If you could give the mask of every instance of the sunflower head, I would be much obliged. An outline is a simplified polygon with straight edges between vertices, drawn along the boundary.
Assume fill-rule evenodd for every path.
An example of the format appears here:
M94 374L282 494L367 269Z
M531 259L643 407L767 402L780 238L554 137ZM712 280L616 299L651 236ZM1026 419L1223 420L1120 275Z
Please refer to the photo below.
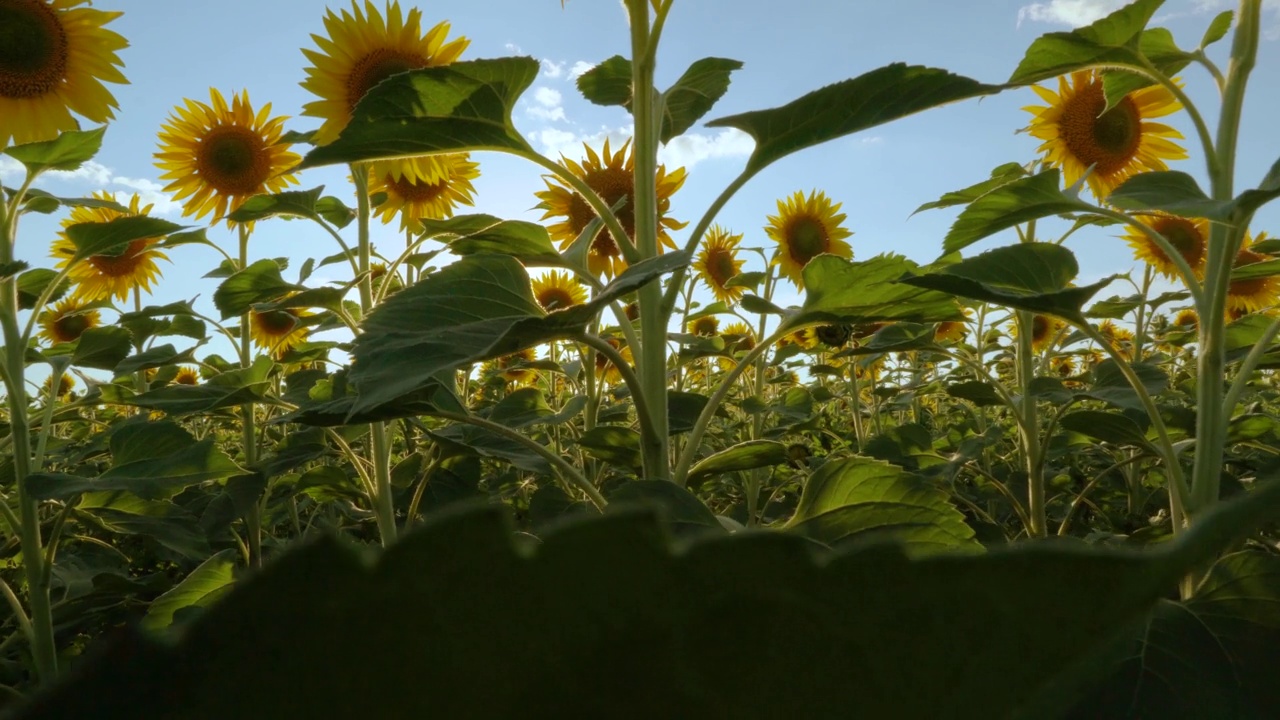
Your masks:
M58 388L52 393L53 376L51 375L46 378L42 386L42 392L45 397L52 395L59 399L66 399L71 395L75 387L75 381L69 374L63 373L58 380Z
M745 261L737 258L738 246L742 239L742 234L733 234L716 224L708 232L693 267L706 286L710 289L717 300L727 303L736 303L741 297L745 289L739 286L727 286L730 280L741 273Z
M447 65L457 60L470 43L463 37L447 40L450 25L443 21L423 33L421 10L415 8L403 13L398 2L388 2L383 13L369 0L361 6L353 0L350 11L343 9L339 15L329 8L323 20L328 36L311 35L320 50L303 49L303 53L311 63L300 86L320 98L305 105L301 114L323 120L313 139L319 146L331 143L350 122L354 107L373 86L393 75L410 70Z
M634 157L629 139L615 154L606 138L602 155L585 144L586 159L581 163L562 157L562 164L590 187L612 208L625 197L629 200L615 213L630 239L634 239L635 229L634 210L630 201L634 196ZM568 248L597 216L583 197L553 176L543 179L548 188L535 194L541 201L536 207L544 211L543 219L557 218L557 222L548 228L553 239L559 241L562 249ZM683 228L686 224L667 217L671 197L685 183L686 171L681 167L668 175L665 166L659 166L656 177L659 249L676 247L667 230ZM626 267L620 247L607 228L602 228L593 241L588 254L588 269L593 273L612 277Z
M1132 331L1117 325L1111 319L1107 319L1098 324L1097 329L1099 333L1107 342L1112 347L1117 350L1123 350L1131 346L1134 339L1134 335Z
M1110 110L1103 112L1106 105L1102 75L1088 69L1059 78L1058 92L1036 86L1032 88L1048 105L1023 108L1034 115L1028 128L1029 134L1044 141L1039 148L1051 165L1062 168L1066 184L1074 184L1092 167L1087 181L1095 197L1102 200L1116 187L1136 173L1153 170L1167 170L1166 159L1186 159L1187 151L1169 139L1183 137L1177 130L1149 119L1170 115L1182 108L1168 88L1156 85L1131 92Z
M950 344L962 342L969 333L969 327L965 321L945 321L938 324L935 333L935 340L940 343ZM967 317L971 312L967 307L964 311Z
M187 99L182 106L176 106L159 133L159 152L155 153L156 164L163 172L161 179L169 182L164 189L174 193L175 200L184 201L182 214L199 219L211 214L210 223L216 223L253 195L279 192L298 181L288 170L300 162L300 156L290 151L290 144L281 142L285 117L271 117L269 102L255 114L246 91L233 97L230 106L217 88L210 88L210 104Z
M586 289L568 272L553 270L542 276L532 280L532 291L537 302L546 312L554 312L585 303L587 299Z
M86 330L99 326L101 322L100 313L91 307L80 297L74 295L58 302L54 307L43 312L40 316L39 321L42 329L40 335L52 344L72 342L78 339Z
M621 373L609 358L602 353L596 352L594 359L596 374L604 384L614 385L622 381ZM605 340L613 347L618 350L623 359L629 363L633 361L633 356L630 348L617 338L610 337Z
M1031 334L1033 352L1039 353L1048 348L1057 338L1059 334L1066 326L1065 322L1055 317L1047 315L1033 314ZM1015 337L1018 331L1015 325L1014 331Z
M832 324L828 325L817 326L814 330L815 335L822 344L832 348L838 348L842 347L850 341L852 337L852 326L848 324Z
M1229 283L1227 298L1227 309L1231 312L1239 312L1241 315L1261 311L1275 305L1280 295L1280 276L1271 276L1257 278L1234 280ZM1233 269L1273 259L1272 257L1252 250L1251 246L1266 239L1266 233L1259 233L1255 239L1246 233L1241 247L1233 263Z
M1165 237L1198 276L1203 272L1209 234L1208 221L1204 219L1188 219L1170 215L1138 215L1141 221ZM1151 266L1159 273L1171 279L1179 277L1176 266L1166 253L1145 234L1133 227L1128 227L1124 239L1134 250L1135 259L1141 260Z
M847 215L838 212L843 204L831 202L824 192L812 191L807 198L798 190L792 197L778 201L778 216L768 216L769 223L765 229L769 237L779 244L773 263L799 288L804 289L802 270L811 260L821 254L831 254L846 258L852 258L852 249L844 240L853 234L842 226Z
M784 335L778 342L778 347L780 348L792 345L804 350L816 348L819 342L816 333L813 328L803 328Z
M68 268L69 279L76 284L75 296L90 301L111 298L124 301L135 288L150 292L151 283L160 277L157 260L167 260L166 256L155 247L161 238L144 238L136 239L123 246L73 262L78 249L65 232L66 228L81 223L105 223L122 217L147 215L153 206L140 207L140 198L135 193L129 201L124 212L108 208L75 207L62 223L63 230L51 248L51 255L58 261L57 268ZM93 197L103 200L114 200L112 196L104 192L97 192Z
M104 27L122 14L83 7L89 0L6 0L0 3L0 150L9 145L52 140L62 131L79 129L73 112L98 124L113 119L117 102L102 83L128 83L118 68L123 64L116 53L128 45L122 36Z
M538 372L525 366L536 361L536 354L533 348L525 348L514 353L488 361L482 365L482 374L500 379L502 383L517 386L531 386L538 380Z
M194 368L184 366L179 368L172 381L174 384L185 385L198 385L200 381L199 371Z
M714 315L706 315L689 321L687 325L687 330L690 334L706 337L713 337L719 334L719 321Z
M290 350L306 340L309 333L302 320L311 314L303 309L289 308L262 311L251 310L249 314L249 328L250 336L257 346L271 353L275 359L280 359Z
M751 351L756 344L754 331L743 322L736 322L728 325L720 332L721 336L725 339L726 349L735 352Z
M1050 367L1054 374L1062 378L1068 378L1076 374L1076 369L1075 360L1071 356L1063 355L1057 355L1050 359Z
M416 234L422 231L421 219L443 219L451 217L458 205L473 205L475 190L470 181L479 176L478 164L471 161L468 152L435 156L420 157L403 160L373 162L368 165L370 180L368 187L370 195L384 198L375 210L384 224L389 224L399 215L401 229Z

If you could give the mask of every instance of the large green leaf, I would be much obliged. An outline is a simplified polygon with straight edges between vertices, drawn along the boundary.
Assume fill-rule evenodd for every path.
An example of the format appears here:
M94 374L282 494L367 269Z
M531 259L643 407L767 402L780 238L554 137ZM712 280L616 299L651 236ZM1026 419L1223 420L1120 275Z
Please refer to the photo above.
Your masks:
M890 537L914 552L954 549L980 549L962 514L952 506L942 489L889 463L864 457L854 457L826 463L806 483L795 514L787 525L788 529L832 546L854 541Z
M919 266L899 255L881 255L866 261L856 262L830 255L821 255L808 262L803 271L806 295L804 304L799 311L783 322L786 327L796 327L817 323L862 323L886 321L936 322L965 319L955 301L947 295L898 283L904 274L914 271Z
M59 273L53 270L45 268L36 268L24 271L19 275L17 285L19 309L26 310L34 309L41 296L58 277ZM62 297L70 286L70 281L64 278L60 285L50 293L49 301L57 300Z
M129 355L133 348L131 333L123 327L113 326L86 329L77 340L71 362L78 367L112 370Z
M270 380L269 376L274 364L270 357L258 357L250 368L232 370L218 374L203 384L194 386L175 384L138 394L116 385L104 385L100 388L104 401L130 405L163 411L172 415L204 413L219 409L262 400L269 388Z
M152 631L163 631L173 624L175 613L194 607L205 608L227 593L233 585L233 573L236 554L234 550L223 550L202 563L177 585L152 601L147 613L141 621L142 628Z
M1250 215L1263 205L1275 199L1280 197L1280 160L1277 160L1272 166L1257 188L1243 192L1233 203L1238 211Z
M505 254L516 258L527 266L566 266L565 262L552 244L548 232L543 225L522 221L500 219L489 215L477 214L473 215L461 215L448 219L439 220L425 219L420 221L425 234L448 244L450 251L461 256L483 253Z
M299 169L331 164L472 150L504 150L531 153L531 149L511 123L511 113L516 101L537 77L540 65L535 59L517 57L456 62L445 66L418 69L394 75L370 89L354 108L350 124L331 144L315 148L306 155Z
M1180 171L1154 171L1135 174L1107 195L1107 202L1120 209L1132 211L1158 211L1190 218L1203 218L1227 222L1231 215L1232 203L1213 200L1206 195L1192 176Z
M76 515L83 521L93 523L112 533L147 539L197 562L207 559L213 553L196 517L186 510L170 502L155 500L144 500L125 492L104 492L84 495L75 509Z
M281 267L274 259L264 259L255 262L226 279L214 293L214 302L224 319L244 314L255 304L276 300L292 292L303 290L301 286L295 285L284 280L281 274Z
M724 529L717 518L702 501L687 490L669 481L633 480L620 485L608 495L609 512L627 511L630 506L639 505L657 507L665 520L680 535L700 534L710 531L723 534Z
M1194 60L1194 56L1178 48L1171 33L1166 28L1151 28L1143 31L1139 37L1138 44L1140 53L1162 74L1167 77L1174 77ZM1148 74L1131 72L1126 70L1104 71L1103 78L1104 96L1107 102L1104 112L1112 108L1131 92L1155 84Z
M164 220L144 215L122 216L106 222L78 223L68 226L65 231L67 236L76 247L75 259L79 260L96 255L108 255L117 254L127 245L136 240L160 237L182 229L180 225Z
M944 251L948 253L956 252L996 233L1033 220L1074 211L1088 211L1090 206L1061 191L1061 171L1055 168L1030 176L1008 182L974 200L957 218L944 239Z
M1141 33L1164 0L1138 0L1089 25L1067 32L1056 32L1043 35L1031 44L1019 65L1007 83L1011 85L1027 85L1069 73L1076 70L1098 65L1123 64L1140 64L1142 60L1140 49Z
M575 84L586 100L598 105L630 108L632 96L631 88L632 76L632 66L630 60L620 55L615 55L594 66L579 76Z
M74 676L41 692L17 717L23 720L75 717L305 717L310 718L495 717L534 716L635 717L1053 718L1066 712L1109 649L1168 593L1182 576L1276 513L1280 484L1271 483L1203 515L1177 539L1145 552L1071 543L1028 543L980 554L907 555L892 546L870 545L832 553L790 533L750 533L694 540L675 553L650 516L619 512L562 523L538 544L516 547L497 507L442 514L383 553L375 566L333 538L301 548L275 561L211 606L174 643L123 630L115 646L85 660Z
M688 475L688 484L695 487L708 478L725 473L752 469L785 463L788 459L786 447L783 443L770 440L749 440L717 452L701 460L690 469Z
M758 143L747 163L746 171L752 173L791 153L951 102L994 93L1002 89L939 69L895 63L814 91L784 106L721 118L707 123L708 127L733 127L750 134Z
M663 144L684 133L709 111L729 87L731 73L743 67L740 61L722 58L709 57L696 60L677 81L674 85L663 93L663 110L660 139ZM613 56L579 76L577 84L584 97L595 104L621 106L630 111L632 103L632 63L622 56Z
M956 191L948 192L935 201L922 204L914 211L912 215L926 210L943 208L970 203L995 189L1027 175L1026 169L1020 164L1011 162L1003 164L993 169L989 179Z
M1130 417L1118 413L1095 410L1082 410L1069 413L1061 417L1059 423L1065 429L1082 434L1097 440L1123 446L1130 445L1155 452L1147 440L1145 431Z
M171 343L153 347L140 353L127 357L115 366L114 371L116 375L122 375L153 368L157 368L180 363L192 363L196 361L193 355L195 347L179 352Z
M599 425L584 433L578 438L577 443L587 455L624 469L633 470L641 467L641 438L639 433L631 428L618 425Z
M902 282L907 284L1038 313L1046 313L1083 322L1082 307L1095 294L1114 278L1108 278L1093 284L1079 287L1069 287L1078 272L1078 265L1072 252L1059 245L1044 243L1025 243L995 249L926 274L902 278Z
M22 163L31 173L39 173L48 170L56 170L69 171L78 169L85 162L93 158L100 149L107 126L85 131L64 131L52 140L13 146L5 148L3 152Z
M278 216L287 217L300 217L317 220L324 219L340 228L346 226L354 217L354 212L334 197L322 197L324 185L308 190L287 191L279 193L258 195L248 198L239 208L227 215L227 219L236 222L250 222Z
M587 303L548 314L535 302L527 273L516 259L504 255L482 254L465 257L391 297L364 320L364 331L353 344L355 362L350 377L359 392L351 413L364 413L437 383L438 373L583 332L590 319L606 305L688 262L686 254L675 251L630 267Z

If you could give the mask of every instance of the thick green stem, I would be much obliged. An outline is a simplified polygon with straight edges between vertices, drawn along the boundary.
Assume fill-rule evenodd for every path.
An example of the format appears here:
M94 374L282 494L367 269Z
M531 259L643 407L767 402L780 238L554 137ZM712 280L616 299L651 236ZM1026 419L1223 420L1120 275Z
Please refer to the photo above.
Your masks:
M255 500L247 510L245 518L249 563L250 567L259 568L262 563L262 514L260 504ZM246 467L252 468L258 461L254 404L246 403L240 407L241 414L243 459ZM251 312L246 312L241 318L241 328L239 340L239 351L241 366L248 369L253 363L250 331L251 323ZM239 268L243 269L248 267L248 253L249 231L246 225L238 225L239 238Z
M1025 470L1027 474L1028 490L1027 506L1029 523L1028 528L1029 535L1034 538L1045 537L1047 533L1046 498L1043 467L1039 460L1041 451L1040 431L1035 398L1030 391L1030 385L1034 377L1034 362L1033 337L1034 314L1027 311L1017 311L1018 339L1016 355L1018 366L1018 380L1022 399L1018 411L1022 420L1019 424Z

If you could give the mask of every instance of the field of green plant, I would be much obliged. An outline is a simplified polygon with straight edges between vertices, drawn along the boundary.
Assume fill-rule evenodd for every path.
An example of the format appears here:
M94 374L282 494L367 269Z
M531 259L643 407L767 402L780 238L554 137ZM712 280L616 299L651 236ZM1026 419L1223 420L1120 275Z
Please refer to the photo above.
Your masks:
M1036 38L1006 81L988 83L919 64L887 64L769 109L724 116L713 111L743 63L713 56L696 61L668 88L654 85L671 0L624 0L631 44L577 77L583 98L630 113L634 137L585 149L584 160L545 157L512 123L513 109L540 72L533 58L469 59L466 40L428 11L371 1L329 11L297 74L313 99L289 124L247 93L195 92L158 127L155 165L183 218L161 219L137 196L61 197L45 173L77 170L99 154L124 74L114 13L74 0L0 0L0 150L25 170L0 193L0 421L0 706L17 718L452 717L1280 718L1280 342L1280 246L1253 217L1280 194L1280 159L1264 177L1238 177L1239 133L1256 68L1264 0L1209 18L1198 47L1181 47L1154 22L1161 0L1138 0L1087 26ZM930 263L859 251L837 193L815 187L776 199L751 235L724 225L719 211L776 160L901 118L1000 93L1023 94L1036 158L993 158L991 173L940 197L918 197L919 213L957 213ZM659 162L659 149L699 125L745 132L755 144L736 178L698 215L676 218L670 208L689 173ZM473 213L480 160L496 152L533 164L546 181L528 192L542 223ZM219 252L197 300L151 304L165 266L196 245ZM1077 230L1128 245L1136 267L1086 283L1073 248ZM262 254L254 232L285 221L315 254L300 264ZM1205 74L1219 91L1213 103L1192 102L1182 76ZM53 243L23 230L42 215L61 223ZM308 182L326 166L348 172L344 187ZM376 225L394 226L403 243L374 243Z

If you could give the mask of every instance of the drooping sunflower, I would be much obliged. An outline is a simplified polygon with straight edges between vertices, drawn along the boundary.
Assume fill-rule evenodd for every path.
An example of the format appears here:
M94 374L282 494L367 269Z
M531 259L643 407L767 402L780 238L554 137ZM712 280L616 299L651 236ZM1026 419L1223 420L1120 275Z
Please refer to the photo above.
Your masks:
M1134 333L1128 329L1115 324L1112 320L1107 319L1098 324L1097 329L1099 333L1112 348L1126 355L1131 348L1134 337Z
M1195 309L1190 308L1186 308L1178 311L1173 320L1173 326L1179 330L1188 331L1194 331L1198 329L1198 315Z
M778 201L778 216L768 216L769 224L764 228L769 237L779 244L773 263L800 289L804 287L802 269L815 257L821 254L831 254L846 258L852 258L852 248L843 240L853 234L841 225L847 216L839 211L843 203L833 203L822 191L811 191L807 199L802 191L797 191L792 197Z
M714 225L707 233L698 256L693 266L701 279L719 301L727 303L736 303L744 293L744 288L739 286L730 287L726 284L740 273L745 261L737 258L738 246L743 236L739 234L733 234L719 225Z
M721 336L725 338L726 348L737 352L749 351L755 348L755 332L743 322L736 322L728 325L720 332Z
M634 197L634 156L630 139L616 153L612 152L607 138L601 155L585 144L586 160L581 163L562 157L562 164L590 187L612 208L624 197L629 201L615 212L622 227L633 241L635 230L634 206L630 199ZM553 177L545 177L546 190L534 193L541 201L536 207L545 211L542 219L557 218L561 219L548 228L553 240L560 242L562 250L568 248L597 215L583 197ZM659 252L664 247L675 249L675 245L667 231L683 228L687 224L667 216L672 195L683 185L687 175L683 167L668 174L664 165L659 165L656 177ZM611 278L627 267L620 248L608 228L602 228L596 236L588 252L588 270Z
M179 368L172 381L174 384L187 385L198 385L200 381L199 372L193 368L184 366Z
M1059 334L1066 326L1065 322L1055 317L1041 314L1034 314L1031 333L1032 343L1032 350L1037 353L1042 352L1054 342ZM1013 328L1013 335L1017 336L1018 329L1015 324Z
M489 376L495 376L501 379L504 383L516 386L531 386L538 380L538 371L523 366L536 361L536 351L532 348L525 348L514 353L485 362L482 366L482 373Z
M1074 375L1076 371L1075 361L1073 357L1066 355L1057 355L1050 359L1050 369L1057 375L1062 378L1068 378Z
M935 340L940 343L947 344L962 342L969 333L969 325L964 321L945 321L938 324L935 334ZM970 311L966 309L964 314L968 315Z
M233 96L230 106L216 88L210 88L211 105L189 99L174 109L159 133L159 152L155 153L156 166L164 171L160 178L170 183L163 189L174 193L175 200L183 201L183 215L200 219L212 213L210 223L216 223L254 194L279 192L298 182L295 176L286 171L300 163L300 156L290 151L291 144L280 142L286 117L270 117L271 103L266 103L255 115L247 91Z
M532 289L534 297L540 306L549 313L585 303L587 299L587 291L570 273L556 270L552 270L544 275L532 280Z
M100 313L95 309L85 307L87 303L81 298L73 295L60 301L51 309L45 310L38 319L42 329L39 335L51 343L63 343L76 341L86 330L101 325Z
M71 263L78 250L66 233L66 228L81 223L104 223L123 217L147 215L151 211L152 205L140 206L140 198L135 194L130 198L124 213L111 208L75 207L62 223L63 230L51 248L51 256L58 260L57 267L61 269L70 266L69 279L76 284L75 295L83 300L91 301L114 297L123 302L136 287L150 293L151 283L159 278L160 271L156 261L169 259L156 246L162 238L158 237L136 239L121 247ZM95 192L94 197L101 200L115 200L109 193Z
M257 346L271 353L274 358L279 359L290 350L306 340L310 332L301 320L310 315L308 311L297 308L289 308L263 311L251 310L249 314L249 330L251 338Z
M89 0L7 0L0 3L0 150L9 145L51 140L60 132L79 128L73 112L95 123L104 123L112 119L118 103L102 83L128 83L118 67L124 65L116 53L129 45L122 36L104 27L123 14L83 7Z
M1066 184L1075 184L1092 165L1093 169L1087 181L1095 197L1101 200L1132 175L1144 171L1167 170L1166 160L1187 159L1186 150L1169 139L1184 137L1175 128L1149 120L1177 112L1182 106L1167 88L1156 85L1131 92L1110 110L1103 112L1106 105L1101 74L1090 70L1059 77L1058 93L1036 85L1032 88L1049 106L1028 106L1023 109L1035 115L1027 129L1031 135L1045 142L1038 148L1052 166L1062 168Z
M1165 237L1198 277L1203 271L1209 234L1208 220L1204 219L1190 219L1164 214L1138 215L1138 219ZM1134 257L1150 265L1159 273L1171 279L1178 278L1176 266L1166 253L1145 234L1136 228L1128 227L1124 239L1134 250Z
M597 376L605 385L615 385L623 381L621 373L613 362L600 352L595 352L594 361ZM606 338L607 343L618 350L623 360L629 363L633 362L632 350L620 340L616 338Z
M74 377L64 372L59 378L55 396L59 399L64 399L71 395L75 387ZM45 380L42 386L42 395L47 398L51 393L53 381L53 375L49 375Z
M1280 276L1272 276L1235 280L1229 283L1227 298L1227 308L1229 312L1237 312L1244 314L1262 311L1276 304L1280 296ZM1267 238L1266 233L1259 233L1255 239L1246 232L1243 242L1233 263L1233 268L1238 268L1255 263L1267 261L1275 258L1250 249L1254 244L1262 242Z
M367 189L372 197L381 194L386 197L375 210L384 224L389 224L399 215L402 229L415 233L421 232L421 219L442 219L452 217L458 205L473 205L475 190L470 181L479 176L478 164L471 161L469 152L435 156L412 158L404 160L375 162L369 164L370 181Z
M789 345L794 345L802 349L812 349L817 347L819 341L813 328L803 328L787 334L782 337L777 343L779 348L785 347Z
M390 76L410 70L447 65L457 60L471 42L465 36L446 41L450 26L447 22L439 23L424 33L422 29L422 11L415 8L403 13L398 2L387 2L385 15L369 0L362 6L353 0L350 12L342 10L340 16L329 8L323 22L329 36L311 35L320 50L302 49L303 53L311 63L300 86L321 98L304 105L302 115L324 120L313 139L318 146L331 143L350 122L355 105L373 87Z
M719 321L714 315L706 315L689 321L687 325L687 331L691 334L706 337L713 337L719 334Z

